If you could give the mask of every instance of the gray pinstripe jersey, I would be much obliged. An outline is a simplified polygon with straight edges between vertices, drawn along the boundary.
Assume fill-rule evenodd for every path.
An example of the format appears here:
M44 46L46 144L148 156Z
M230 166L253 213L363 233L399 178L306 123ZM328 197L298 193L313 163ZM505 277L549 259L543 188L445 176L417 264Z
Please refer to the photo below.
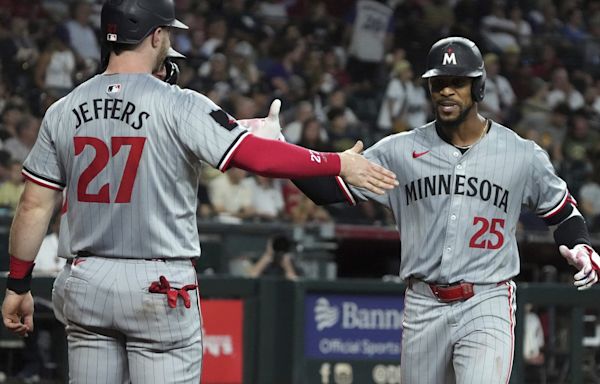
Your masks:
M220 170L225 167L235 147L248 133L209 99L195 92L168 85L148 74L120 74L116 75L98 75L83 84L51 107L46 114L36 143L25 163L23 173L28 179L51 188L62 189L66 186L69 205L67 216L71 239L70 245L71 253L85 251L98 256L137 258L162 257L197 257L200 253L196 221L197 188L201 159Z
M365 157L395 172L400 182L399 186L381 197L353 187L351 191L361 199L372 199L390 208L393 212L401 234L402 254L400 277L404 279L413 276L429 282L452 283L463 280L478 283L494 283L511 278L519 273L519 258L515 232L522 206L526 206L542 217L549 217L567 201L568 193L565 182L556 175L545 151L532 141L522 139L509 129L494 122L484 138L463 154L456 147L440 139L433 122L412 131L387 137L365 151Z

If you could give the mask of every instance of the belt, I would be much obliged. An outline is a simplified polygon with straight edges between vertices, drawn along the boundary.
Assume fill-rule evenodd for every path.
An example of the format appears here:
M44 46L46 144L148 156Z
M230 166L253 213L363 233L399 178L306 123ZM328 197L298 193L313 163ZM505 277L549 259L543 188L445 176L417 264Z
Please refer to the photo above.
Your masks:
M412 289L418 284L427 286L432 294L436 297L439 302L448 303L459 301L464 301L474 296L477 291L485 290L491 288L504 284L507 280L491 284L477 284L463 281L451 284L442 284L428 283L415 278L409 278L408 283L408 287Z
M190 260L193 266L196 267L196 261L194 258L190 258L184 257L186 258L111 258L116 260L120 259L131 260L136 260L155 261L166 262L172 260ZM66 264L72 265L73 264L77 265L78 264L77 260L82 260L88 257L93 257L91 256L99 257L103 256L96 256L91 254L87 252L78 252L76 257L66 259Z

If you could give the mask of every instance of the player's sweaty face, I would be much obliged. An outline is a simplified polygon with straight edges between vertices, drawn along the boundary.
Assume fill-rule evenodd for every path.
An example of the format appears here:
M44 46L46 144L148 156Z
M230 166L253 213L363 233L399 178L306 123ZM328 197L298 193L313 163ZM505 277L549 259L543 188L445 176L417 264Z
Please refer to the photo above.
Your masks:
M467 77L445 76L434 77L429 79L429 87L437 121L443 124L455 125L462 122L473 105L471 94L471 89L472 79Z

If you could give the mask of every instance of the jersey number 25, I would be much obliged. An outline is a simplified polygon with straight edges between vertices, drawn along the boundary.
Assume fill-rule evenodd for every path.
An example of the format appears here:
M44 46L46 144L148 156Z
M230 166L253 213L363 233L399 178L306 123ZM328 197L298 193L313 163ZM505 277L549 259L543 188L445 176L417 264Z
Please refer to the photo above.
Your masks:
M473 225L476 226L481 223L481 226L472 237L469 243L469 247L474 248L479 248L495 250L501 248L504 242L504 237L501 231L505 225L505 219L492 218L491 223L488 219L481 217L474 217ZM479 240L488 233L493 236L495 241L489 240Z
M105 142L98 138L92 137L82 137L78 136L74 138L75 157L79 155L84 151L86 146L91 146L95 151L95 155L92 161L84 171L80 175L77 185L77 199L81 202L104 203L110 203L110 187L108 182L104 184L97 193L88 193L88 186L108 164L109 160L116 155L117 155L123 146L129 146L130 148L117 194L114 203L130 203L139 164L145 143L146 137L112 137L110 144L111 150Z

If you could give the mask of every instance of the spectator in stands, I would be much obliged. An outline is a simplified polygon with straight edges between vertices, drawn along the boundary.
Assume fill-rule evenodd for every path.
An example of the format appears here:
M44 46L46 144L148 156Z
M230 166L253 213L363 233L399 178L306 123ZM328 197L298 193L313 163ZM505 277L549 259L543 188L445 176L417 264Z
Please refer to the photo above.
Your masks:
M369 0L358 0L347 20L346 36L348 43L348 59L346 68L353 81L357 86L370 88L381 81L382 75L381 71L385 53L393 44L393 33L394 29L393 16L393 9L383 1Z
M54 34L38 60L35 70L35 84L42 90L51 94L52 97L59 98L64 96L74 87L75 56L72 50L69 48L70 42L68 33L64 27L60 26L56 28Z
M321 123L318 119L311 117L306 120L303 124L300 138L297 144L303 147L312 149L321 152L330 152L332 149L327 140L327 135Z
M83 76L82 80L93 74L97 70L100 60L100 48L96 34L90 23L91 5L89 2L79 0L71 4L71 19L66 22L65 26L69 36L70 46L75 54L80 66L84 68Z
M260 78L260 74L257 67L254 62L254 50L248 41L241 41L235 44L231 58L231 63L230 72L232 81L236 90L243 94L248 94L251 88L259 82Z
M573 111L583 108L585 103L583 96L574 86L570 81L568 71L563 67L555 68L552 74L552 79L550 92L548 93L547 100L548 105L553 108L560 103L565 102L569 107Z
M525 305L525 320L524 331L523 350L523 354L526 364L538 366L544 364L544 355L543 350L545 343L542 325L539 317L533 310L533 305L529 303Z
M584 70L597 78L600 74L600 12L592 16L589 22L589 38L585 40L583 50Z
M283 185L283 189L285 204L285 209L288 216L294 224L304 224L330 222L331 218L328 212L322 207L318 206L302 193L291 181L287 180Z
M259 19L263 22L271 26L275 29L279 29L284 26L285 26L288 20L287 7L287 2L278 0L270 0L264 1L258 1L256 7L256 14Z
M232 82L229 74L228 61L227 57L221 53L216 53L211 56L209 61L202 65L199 70L199 75L201 76L203 89L213 91L215 95L211 99L216 103L226 99L232 90L234 90Z
M588 117L583 111L577 111L571 115L568 131L563 143L563 160L560 173L563 178L568 184L570 192L577 198L579 198L579 191L587 176L591 169L590 159L600 152L600 139L598 133L590 129L590 125Z
M226 221L238 222L244 219L250 218L254 214L254 210L252 206L252 190L245 184L241 182L247 175L246 171L236 168L231 168L226 172L218 176L209 182L208 189L211 202L219 219Z
M294 261L294 253L292 250L292 242L287 235L278 235L271 238L267 241L267 245L264 252L258 261L250 268L249 273L250 277L269 276L278 276L283 277L289 280L296 280L300 275L299 268Z
M233 114L238 120L245 119L250 119L257 115L259 109L256 101L251 98L243 96L237 96L233 101Z
M251 191L252 198L253 218L261 220L270 221L278 220L283 218L284 208L284 203L283 194L281 188L281 184L279 180L263 177L258 175L254 175L244 179L242 183L248 186Z
M17 134L17 126L24 116L24 110L23 106L19 103L8 103L2 113L2 122L0 130L0 139L5 140L11 137L15 137Z
M299 65L302 61L306 52L306 45L303 39L295 41L287 41L280 44L276 44L272 47L274 55L276 59L270 63L266 69L265 76L274 92L274 97L282 97L285 99L290 92L289 82L292 76L296 75Z
M550 81L552 79L552 75L553 71L557 68L563 67L562 61L561 61L556 52L556 48L549 41L543 44L540 52L535 55L536 60L532 67L532 76L539 77L546 81Z
M424 89L421 85L419 79L415 79L413 70L410 64L407 60L401 60L393 66L389 82L382 101L377 122L378 128L386 133L395 132L399 132L412 129L425 124L427 118L428 102L426 94Z
M500 68L499 57L494 53L489 53L484 56L484 63L487 74L485 86L485 96L483 101L479 103L479 109L482 115L502 124L509 125L513 113L513 109L516 99L515 94L510 83L505 77L500 74Z
M323 116L327 116L330 110L336 108L341 110L344 112L344 116L348 125L354 127L358 126L360 122L353 110L347 105L347 98L346 91L340 88L334 90L329 94L327 100L327 104L323 108Z
M20 197L24 189L24 183L22 175L21 176L22 165L19 161L12 159L9 163L8 168L6 171L8 178L0 184L0 207L7 208L11 210L14 213L19 202Z
M360 139L360 135L355 129L348 124L344 110L340 108L332 108L327 115L329 125L328 126L328 133L329 141L334 151L343 151L352 147L357 140Z
M224 18L215 14L213 14L207 17L206 34L206 38L202 46L201 51L202 55L206 58L208 58L223 47L228 33L228 27Z
M423 27L425 28L425 32L431 39L436 40L449 34L452 26L455 22L454 12L451 3L445 0L432 0L434 1L423 2L422 8L423 14Z
M303 100L296 105L294 112L295 116L294 120L287 124L283 127L282 132L287 141L293 143L297 143L300 139L303 129L304 123L308 120L315 117L313 106L309 101ZM326 138L326 132L325 135Z
M589 170L586 181L582 186L579 193L579 199L578 203L582 213L586 219L588 225L591 232L600 232L600 162L596 161Z
M10 179L11 175L11 169L10 164L12 159L10 154L7 150L0 149L0 184Z
M30 31L31 24L26 18L16 17L10 20L11 32L11 40L5 41L2 45L7 44L0 51L4 54L10 55L2 59L6 66L6 75L8 75L16 88L22 88L28 81L27 76L29 75L27 70L34 66L39 56L39 50L36 43L35 38Z
M323 72L323 76L321 79L319 86L319 91L326 93L330 93L333 89L340 88L347 88L351 82L349 75L341 64L340 54L337 53L341 48L336 51L336 49L332 47L328 47L324 50L321 64Z
M508 17L510 21L512 21L515 26L517 43L519 43L516 46L526 49L531 45L532 34L532 30L531 26L528 21L523 18L523 13L521 8L517 3L513 3L510 8Z
M494 52L500 53L504 52L507 47L518 45L519 30L515 22L507 17L505 9L505 5L503 1L493 0L490 13L481 20L481 34L485 41L485 46L490 50Z
M16 136L10 138L5 141L5 149L11 154L12 158L22 163L25 159L36 142L41 123L40 119L27 114L20 120L16 127Z
M572 6L568 11L567 10L565 23L561 31L564 38L575 47L584 42L587 37L583 17L582 10L576 6Z
M563 24L558 16L557 9L553 1L554 0L539 0L536 7L531 8L528 14L530 22L532 20L532 28L536 35L550 37L557 36L563 28Z

